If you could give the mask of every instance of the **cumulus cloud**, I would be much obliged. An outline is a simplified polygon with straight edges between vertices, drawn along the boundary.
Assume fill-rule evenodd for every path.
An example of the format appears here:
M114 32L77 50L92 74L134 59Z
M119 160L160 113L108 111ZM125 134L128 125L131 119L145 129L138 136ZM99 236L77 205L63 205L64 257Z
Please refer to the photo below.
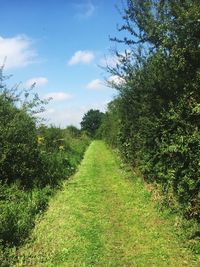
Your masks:
M114 75L110 76L107 80L108 85L112 87L118 86L122 85L125 81L123 78L117 75Z
M53 108L49 108L45 110L42 114L42 116L47 117L50 115L50 117L52 113L53 114L57 111ZM41 115L41 114L40 113L40 115Z
M94 58L94 53L90 51L78 50L80 51L75 52L75 53L72 57L68 62L69 65L73 65L81 63L84 64L88 64L92 62Z
M5 38L1 36L0 37L0 63L1 65L6 57L5 68L8 69L15 68L24 67L34 62L37 56L36 52L33 48L32 46L32 42L27 36L23 35L17 35L17 36L9 38Z
M38 87L46 85L48 83L48 79L45 77L35 77L33 78L32 78L26 81L25 86L25 87L29 88L30 87L34 84L37 86L35 87Z
M93 80L86 85L86 88L92 90L100 90L104 88L105 88L105 86L103 82L99 79L95 79Z
M38 117L43 118L45 119L47 124L54 124L55 126L59 126L63 128L67 127L65 126L73 125L77 127L80 127L80 122L81 122L84 115L88 110L93 109L98 109L103 112L107 111L106 110L107 104L110 101L103 101L105 102L95 103L91 104L93 105L77 106L68 106L63 108L63 107L58 106L49 108L44 112L40 114L38 114Z
M72 95L67 93L61 92L52 92L47 94L46 93L45 98L52 98L53 101L64 101L72 98Z
M87 110L89 110L84 107L70 107L62 108L56 107L54 108L50 108L46 109L43 113L37 115L39 116L36 116L45 120L47 124L51 125L52 124L56 126L61 126L59 127L65 128L66 126L73 125L77 127L80 127L80 123L85 112L86 114Z

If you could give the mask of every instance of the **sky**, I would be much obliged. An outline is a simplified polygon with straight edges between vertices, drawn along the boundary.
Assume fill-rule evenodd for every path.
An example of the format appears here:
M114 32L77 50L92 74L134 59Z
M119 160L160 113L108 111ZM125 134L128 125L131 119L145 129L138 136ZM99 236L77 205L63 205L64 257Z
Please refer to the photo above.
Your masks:
M107 103L112 100L117 93L115 89L107 86L105 78L117 82L117 77L109 75L102 67L106 65L106 62L112 66L116 65L116 60L111 51L116 48L117 45L109 40L109 36L113 37L120 36L116 26L122 24L122 19L120 13L116 7L122 9L122 4L121 0L23 0L0 0L1 17L0 30L0 64L2 65L6 56L5 69L6 74L13 74L8 83L13 85L20 82L23 88L27 88L36 82L35 91L42 98L53 98L46 107L45 112L39 115L46 119L46 124L52 124L63 128L70 125L80 126L80 122L84 114L91 108L105 111ZM123 47L117 48L121 52Z

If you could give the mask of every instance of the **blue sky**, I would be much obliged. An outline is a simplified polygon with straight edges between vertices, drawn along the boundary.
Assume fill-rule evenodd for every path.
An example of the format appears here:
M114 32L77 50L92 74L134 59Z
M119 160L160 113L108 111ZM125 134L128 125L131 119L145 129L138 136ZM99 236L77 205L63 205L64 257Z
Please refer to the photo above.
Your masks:
M101 110L105 110L106 105L116 94L116 90L105 86L104 77L109 75L98 66L105 64L105 56L110 64L115 64L115 60L109 51L117 45L109 41L109 36L119 36L117 29L117 25L122 23L121 16L115 6L122 7L121 0L28 0L0 0L1 12L0 37L0 63L6 57L6 73L14 74L9 83L13 84L17 82L22 82L23 86L27 87L36 81L36 86L35 91L39 93L40 97L53 97L42 116L47 119L47 123L63 127L71 124L78 126L84 113L91 108L96 108ZM116 76L109 79L116 80ZM122 51L121 46L118 50Z

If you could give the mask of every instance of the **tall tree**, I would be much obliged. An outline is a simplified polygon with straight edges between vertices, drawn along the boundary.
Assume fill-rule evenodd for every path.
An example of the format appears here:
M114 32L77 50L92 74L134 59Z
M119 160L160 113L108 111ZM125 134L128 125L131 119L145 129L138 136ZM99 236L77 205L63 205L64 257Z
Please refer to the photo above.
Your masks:
M86 113L85 113L81 122L81 130L85 131L90 135L93 137L94 137L96 133L98 128L100 127L101 123L104 113L103 113L98 110L95 110L91 109Z

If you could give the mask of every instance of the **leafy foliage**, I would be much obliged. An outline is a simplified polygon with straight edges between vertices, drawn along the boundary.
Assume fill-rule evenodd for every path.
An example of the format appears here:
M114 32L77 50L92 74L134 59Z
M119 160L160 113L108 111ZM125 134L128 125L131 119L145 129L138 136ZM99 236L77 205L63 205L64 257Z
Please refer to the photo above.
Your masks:
M144 183L137 175L132 172L127 164L122 163L117 154L110 150L104 142L98 140L91 144L77 173L72 180L66 182L62 191L51 202L51 207L46 213L42 221L38 223L31 238L27 244L19 249L18 253L17 266L39 266L43 265L50 266L167 266L167 265L175 267L182 266L199 266L199 262L190 251L185 249L185 245L177 235L176 217L166 212L162 214L157 210L149 192L145 188Z
M98 110L95 110L91 109L84 115L82 120L81 123L81 129L82 131L86 131L90 136L94 137L97 131L100 126L103 115L103 113Z
M198 1L189 0L183 1L147 1L127 0L126 8L123 16L124 24L119 30L125 33L123 39L112 38L113 41L121 42L128 46L128 52L123 56L117 52L119 63L115 68L109 67L108 71L124 79L124 83L117 87L119 94L116 107L108 110L100 129L108 142L119 147L125 159L133 165L137 165L142 170L146 181L160 183L167 198L168 205L177 208L175 203L179 202L179 210L188 218L200 219L199 203L200 199L199 191L200 185L199 161L200 155L200 114L199 110L200 96L200 49L199 45L200 27L200 7ZM116 122L110 124L110 119Z
M31 117L23 110L16 108L14 104L11 100L6 99L4 95L0 95L0 142L1 146L0 165L0 174L1 172L0 180L9 183L11 183L17 180L21 183L22 186L29 188L33 186L34 180L37 180L41 171L43 167L37 142L37 132L35 124L35 120Z
M21 245L28 236L33 227L37 216L43 212L47 206L49 198L61 184L62 180L70 176L76 169L83 156L84 152L90 141L88 137L75 127L71 126L65 129L61 129L53 126L49 127L42 125L37 127L37 122L34 114L42 110L41 105L45 104L45 101L40 101L37 95L31 95L26 91L21 91L16 87L9 89L5 83L6 78L3 74L3 67L0 72L0 147L1 151L0 158L0 208L1 212L0 217L0 260L5 266L9 266L10 261L9 257L15 246Z
M120 122L120 115L119 110L120 106L119 105L120 99L116 99L114 100L108 104L108 108L106 113L105 113L101 122L101 124L97 131L97 137L105 139L107 143L108 143L113 147L117 147L115 146L119 145L118 138L117 138L119 135L119 129L121 125ZM112 131L109 130L112 129Z

